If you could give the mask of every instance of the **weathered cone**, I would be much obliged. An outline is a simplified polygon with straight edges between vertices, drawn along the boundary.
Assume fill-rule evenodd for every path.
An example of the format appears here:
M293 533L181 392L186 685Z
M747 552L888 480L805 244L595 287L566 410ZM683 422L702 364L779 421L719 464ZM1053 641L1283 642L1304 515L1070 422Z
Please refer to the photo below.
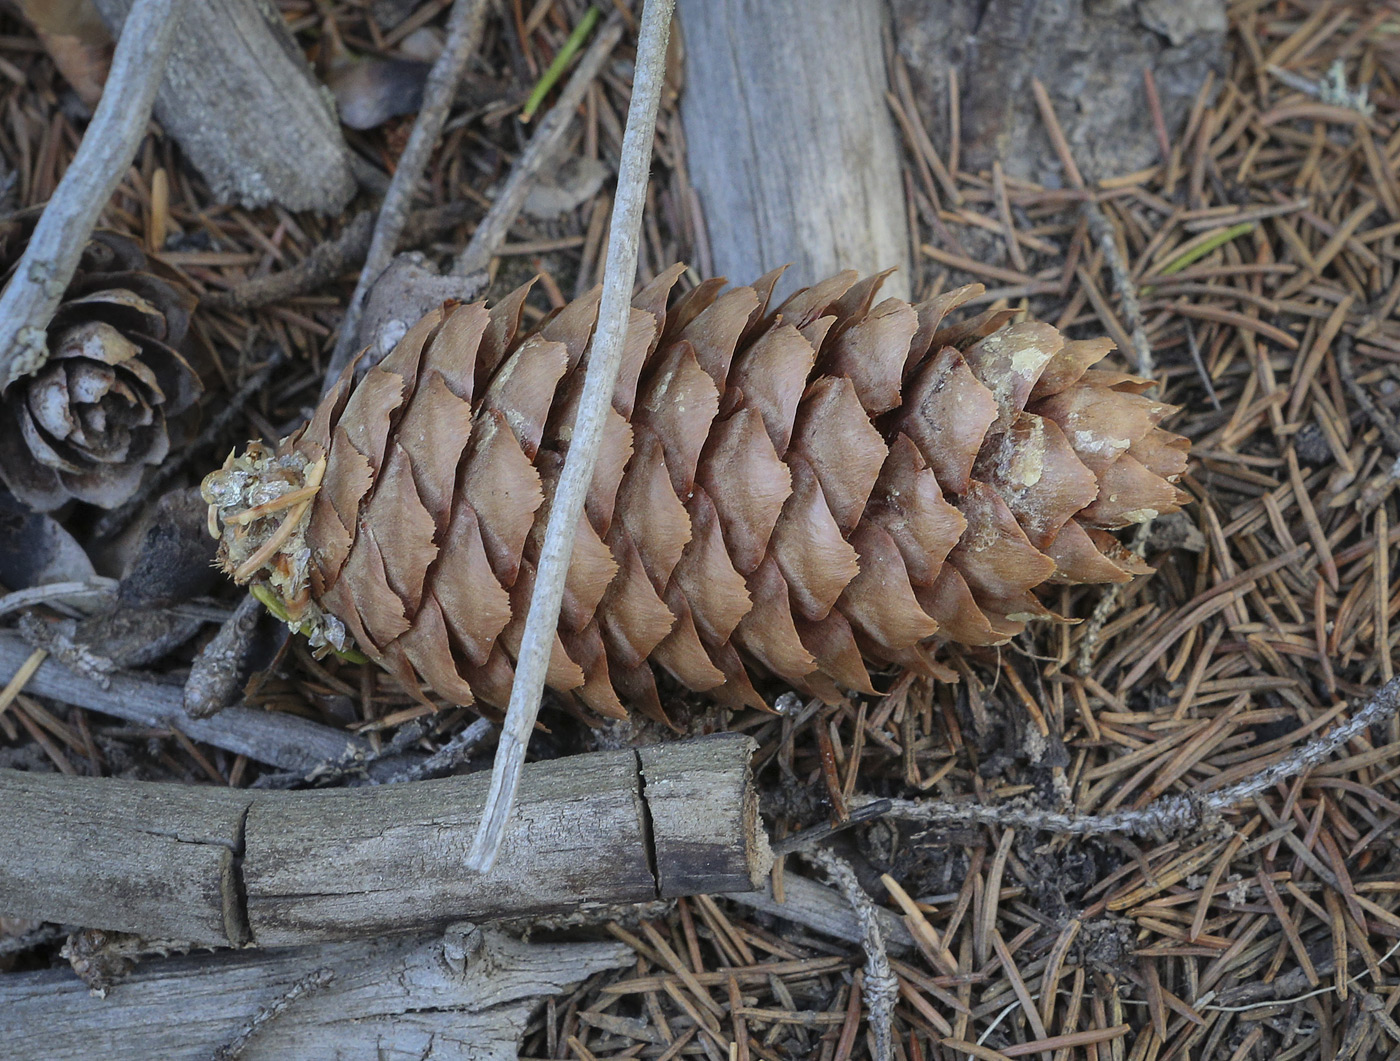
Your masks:
M178 351L187 330L194 299L186 290L156 275L139 245L118 233L96 232L85 249L77 273L47 331L49 358L32 374L13 382L0 397L0 478L19 500L41 512L75 499L112 509L134 494L147 467L161 463L169 451L167 419L192 405L202 388L196 374ZM0 222L0 262L8 279L32 225L30 216Z
M598 470L580 521L548 683L600 713L620 717L625 702L662 716L651 663L689 687L737 704L763 705L750 676L773 675L816 696L839 697L838 687L872 691L865 660L946 674L929 656L940 639L983 645L1005 642L1032 620L1056 618L1031 591L1045 582L1122 582L1148 569L1107 532L1178 508L1188 442L1156 426L1171 408L1141 395L1151 381L1090 367L1113 347L1109 340L1068 341L1052 327L996 311L946 326L945 313L983 290L974 284L916 306L891 298L871 308L882 277L835 276L767 310L776 274L720 295L724 281L710 280L666 305L679 265L637 295ZM522 288L495 305L448 305L424 318L355 388L344 377L307 425L271 452L255 445L204 481L224 565L240 582L255 578L316 645L358 646L416 691L420 680L451 702L506 705L554 483L564 460L598 306L597 292L565 307L534 331L521 330Z

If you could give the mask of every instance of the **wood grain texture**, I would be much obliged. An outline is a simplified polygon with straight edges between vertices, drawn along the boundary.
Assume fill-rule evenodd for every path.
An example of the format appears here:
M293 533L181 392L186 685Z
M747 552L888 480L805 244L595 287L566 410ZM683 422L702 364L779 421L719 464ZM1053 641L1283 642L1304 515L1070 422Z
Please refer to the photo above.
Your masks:
M888 17L884 0L678 0L685 47L685 87L681 107L690 177L702 203L715 273L745 284L778 265L793 263L777 289L777 299L842 269L853 268L864 274L899 267L882 291L908 299L910 242L894 124L884 98L887 82L881 36Z
M346 206L356 190L348 154L330 93L318 82L271 0L201 0L188 6L156 98L155 114L220 200L250 207L276 202L290 209L337 213ZM116 36L133 0L95 0L95 5Z
M654 749L601 752L527 765L512 823L497 863L486 875L467 871L465 860L490 786L487 773L397 785L287 792L252 791L0 771L0 912L201 944L278 946L422 930L460 920L543 914L599 904L647 901L661 896L751 889L766 866L767 845L754 812L749 762L755 743L744 735L723 734Z
M649 812L655 847L658 884L661 898L708 892L748 891L767 875L773 860L758 816L756 792L747 758L738 763L727 744L715 740L688 744L668 743L638 748L643 780L643 793ZM712 838L717 834L755 837L752 845L715 845Z
M650 869L635 754L625 749L528 765L508 833L495 866L486 874L473 874L464 864L490 786L488 774L373 788L265 794L254 803L248 815L244 873L252 938L265 946L425 927L466 916L478 919L525 912L553 912L592 902L634 902L656 898L656 884Z
M142 963L103 1000L89 995L87 988L67 970L0 975L0 1039L6 1061L85 1061L99 1056L110 1061L207 1061L258 1013L285 995L291 986L322 969L334 975L327 986L302 996L256 1030L237 1057L245 1061L515 1061L520 1036L540 997L563 992L589 975L629 963L633 952L617 943L529 945L495 931L455 925L443 936L410 936L267 951L197 955Z
M235 885L234 860L242 850L242 819L250 795L235 790L0 770L0 909L11 915L225 945L246 942L248 935Z

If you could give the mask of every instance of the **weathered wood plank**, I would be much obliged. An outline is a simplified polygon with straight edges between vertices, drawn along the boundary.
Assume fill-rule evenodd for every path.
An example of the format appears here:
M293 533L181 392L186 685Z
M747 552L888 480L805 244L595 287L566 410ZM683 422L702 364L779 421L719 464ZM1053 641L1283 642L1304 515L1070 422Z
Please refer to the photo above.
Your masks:
M193 956L142 963L100 1000L67 970L0 975L0 1038L7 1061L150 1061L206 1061L236 1036L258 1012L277 1003L294 984L326 969L330 983L293 1001L275 1017L259 1026L237 1057L251 1061L514 1061L520 1036L539 997L561 993L589 975L630 962L633 952L617 943L529 945L495 931L454 925L445 936L415 936L324 944L303 948Z
M886 283L886 294L909 297L910 241L894 123L883 96L888 82L880 37L888 19L885 0L678 0L685 45L685 87L681 107L690 177L702 203L715 271L743 284L778 266L794 263L778 287L778 297L846 268L870 274L894 266L899 269Z
M645 786L640 755L628 748L527 765L510 831L494 869L485 875L466 872L465 861L490 786L487 773L400 785L293 792L262 792L0 771L0 912L205 944L280 946L436 927L457 920L540 914L599 903L634 902L672 895L751 889L766 869L767 847L756 814L748 761L755 743L747 735L723 734L645 751Z

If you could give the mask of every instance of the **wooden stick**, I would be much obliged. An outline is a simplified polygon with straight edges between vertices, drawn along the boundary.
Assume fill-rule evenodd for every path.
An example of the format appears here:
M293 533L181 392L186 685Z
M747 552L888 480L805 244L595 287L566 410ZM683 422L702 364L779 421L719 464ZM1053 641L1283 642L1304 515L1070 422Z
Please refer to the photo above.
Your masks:
M881 296L909 298L919 273L911 271L911 241L901 177L898 131L884 92L889 81L881 32L890 22L889 6L877 0L767 0L763 3L681 0L678 13L685 40L686 85L680 103L689 178L701 203L715 271L743 284L775 268L793 263L772 294L774 308L795 291L848 267L866 275L897 268L881 287ZM961 203L961 193L921 129L918 111L901 83L896 97L915 156L932 168L943 202ZM828 63L815 56L841 57Z
M6 1031L4 1053L8 1061L84 1061L98 1053L109 1061L207 1061L221 1050L242 1060L334 1057L350 1061L376 1061L385 1057L514 1059L519 1039L541 997L560 994L591 975L629 963L632 951L615 941L540 945L520 942L499 931L458 924L444 934L321 944L307 948L194 955L147 961L118 981L108 998L97 998L67 969L10 974L0 978L0 1011Z
M469 243L456 258L452 267L453 274L463 276L484 270L505 241L510 228L517 218L540 170L552 159L584 96L621 38L625 27L620 15L614 15L598 32L548 114L539 124L527 145L514 164L504 185L496 196L489 211L474 231Z
M25 692L108 714L141 725L179 730L192 738L282 769L305 773L322 764L368 755L371 746L360 737L293 715L233 705L211 719L193 719L184 712L182 689L177 685L166 685L121 673L107 676L105 684L75 673L52 659L44 660L25 685ZM33 649L13 632L0 632L0 677L12 675L31 657Z
M483 919L561 911L592 903L639 902L678 895L752 889L771 861L758 819L749 761L755 743L747 736L726 734L636 751L625 749L533 764L524 769L516 809L495 866L484 875L462 871L471 835L483 812L489 781L485 773L392 786L271 793L0 770L0 852L0 907L6 914L208 944L279 946L421 930L464 918Z
M142 139L164 68L186 5L186 0L136 0L116 48L104 92L80 145L34 231L0 300L0 389L39 368L48 358L46 329L72 277L99 216L128 168Z
M449 18L445 47L430 71L424 90L423 102L407 144L400 156L380 210L357 285L342 321L334 352L327 365L322 394L333 388L355 347L362 314L370 288L388 266L398 246L417 185L442 131L457 85L471 55L478 49L488 6L485 0L456 0Z
M504 837L528 742L539 710L563 598L564 587L579 520L596 463L621 360L635 278L643 207L646 199L656 116L665 75L666 55L674 0L646 0L642 13L632 96L625 127L600 307L568 453L556 487L521 642L510 700L494 763L491 793L467 864L482 874L490 870Z

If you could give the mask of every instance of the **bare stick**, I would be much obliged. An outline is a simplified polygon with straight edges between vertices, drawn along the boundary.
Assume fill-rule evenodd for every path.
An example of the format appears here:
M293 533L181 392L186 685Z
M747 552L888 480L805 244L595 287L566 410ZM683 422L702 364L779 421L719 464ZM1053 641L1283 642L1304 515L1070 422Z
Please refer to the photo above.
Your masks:
M553 156L571 123L584 95L622 36L624 26L620 16L615 14L600 31L581 59L558 99L535 131L530 141L513 166L510 174L485 217L477 227L468 245L457 257L452 268L453 274L464 276L485 269L504 242L511 226L515 221L540 170Z
M75 155L48 204L0 301L0 390L40 367L48 358L46 329L73 275L96 222L132 160L144 134L154 100L187 0L136 0L118 43L103 95Z
M1400 712L1400 679L1394 679L1382 687L1363 708L1348 721L1297 749L1285 758L1234 785L1203 795L1192 793L1162 797L1141 808L1102 815L1079 815L1019 806L988 806L940 801L888 800L890 816L911 820L1023 827L1061 834L1082 836L1118 833L1159 837L1211 825L1229 810L1279 782L1318 765L1340 747L1370 727L1386 721Z
M603 430L620 363L635 278L642 213L645 202L656 117L662 87L674 0L646 0L642 13L632 94L622 148L601 303L571 442L553 500L522 640L507 714L494 761L492 781L483 817L468 859L469 867L479 872L489 871L504 836L528 743L539 709L577 526L597 460Z
M201 308L213 308L238 312L250 310L317 290L363 263L371 245L374 222L372 210L356 214L336 238L318 246L302 261L286 269L249 279L232 288L205 294L200 300ZM469 205L461 200L414 212L410 215L399 240L399 247L406 248L422 244L466 220Z
M457 86L469 58L478 47L488 5L486 0L455 0L448 24L447 40L443 51L431 69L424 90L423 103L383 201L360 278L342 321L339 336L325 374L325 390L330 389L351 357L368 290L392 259L404 228L413 194L443 127Z
M1154 360L1138 297L1138 291L1114 237L1114 230L1098 203L1091 199L1084 201L1081 208L1091 234L1104 256L1115 288L1119 294L1122 310L1128 326L1133 349L1134 369L1140 376L1151 377L1154 373Z

